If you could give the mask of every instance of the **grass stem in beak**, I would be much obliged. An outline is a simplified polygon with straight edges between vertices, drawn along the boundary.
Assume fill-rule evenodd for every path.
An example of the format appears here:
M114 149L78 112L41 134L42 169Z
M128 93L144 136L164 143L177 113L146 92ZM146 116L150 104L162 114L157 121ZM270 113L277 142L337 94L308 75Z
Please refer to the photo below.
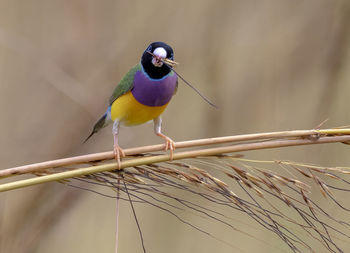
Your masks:
M160 58L153 53L149 51L146 52L148 53L154 57L161 60L163 62L171 67L173 67L179 64L179 63L176 62L167 58Z

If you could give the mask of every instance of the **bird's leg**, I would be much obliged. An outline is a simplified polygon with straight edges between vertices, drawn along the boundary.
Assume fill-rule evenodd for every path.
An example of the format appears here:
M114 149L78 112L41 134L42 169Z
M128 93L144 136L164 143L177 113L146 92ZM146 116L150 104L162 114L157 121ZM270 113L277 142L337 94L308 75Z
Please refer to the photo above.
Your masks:
M120 169L121 165L121 163L120 159L126 156L124 152L118 144L118 138L119 126L120 122L119 120L115 120L113 126L113 131L112 129L114 140L114 152L115 160L116 160L118 165L118 169Z
M154 119L154 128L155 134L161 137L165 140L165 151L169 150L170 152L170 160L174 159L173 158L173 152L175 149L175 142L170 138L161 133L161 128L162 120L160 116Z

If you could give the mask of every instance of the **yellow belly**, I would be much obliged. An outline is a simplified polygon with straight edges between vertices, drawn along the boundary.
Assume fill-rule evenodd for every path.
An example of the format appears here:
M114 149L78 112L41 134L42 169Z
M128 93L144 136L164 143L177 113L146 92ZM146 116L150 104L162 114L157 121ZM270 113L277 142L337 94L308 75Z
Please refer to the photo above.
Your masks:
M111 106L111 117L113 121L119 119L122 124L129 126L142 124L151 120L152 120L162 114L168 104L161 106L147 106L140 103L134 98L131 92L128 92L115 100Z

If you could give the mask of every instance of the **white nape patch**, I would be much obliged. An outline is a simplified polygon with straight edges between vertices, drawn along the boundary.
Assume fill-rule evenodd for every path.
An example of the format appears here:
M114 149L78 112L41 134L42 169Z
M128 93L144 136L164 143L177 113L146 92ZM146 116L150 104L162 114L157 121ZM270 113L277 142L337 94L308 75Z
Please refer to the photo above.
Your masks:
M167 53L166 51L163 47L159 47L155 49L153 53L155 54L153 55L155 55L162 58L166 58L167 57Z

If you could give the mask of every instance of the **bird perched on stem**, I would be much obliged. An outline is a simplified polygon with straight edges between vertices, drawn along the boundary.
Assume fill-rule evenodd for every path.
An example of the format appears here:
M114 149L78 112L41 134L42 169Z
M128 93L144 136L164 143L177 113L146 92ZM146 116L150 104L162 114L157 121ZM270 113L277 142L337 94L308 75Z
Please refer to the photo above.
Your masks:
M170 150L170 155L172 159L175 142L161 132L161 128L162 120L161 115L166 108L172 97L176 92L178 84L178 79L177 75L172 68L177 64L174 60L174 55L173 50L170 46L163 42L152 42L143 53L140 62L132 68L127 73L121 80L114 90L112 95L109 100L109 105L105 114L95 124L91 133L84 142L85 142L94 134L111 123L113 123L114 149L114 156L120 168L120 159L126 155L118 143L118 135L120 125L130 126L142 124L151 120L154 122L154 133L165 140L165 151Z

